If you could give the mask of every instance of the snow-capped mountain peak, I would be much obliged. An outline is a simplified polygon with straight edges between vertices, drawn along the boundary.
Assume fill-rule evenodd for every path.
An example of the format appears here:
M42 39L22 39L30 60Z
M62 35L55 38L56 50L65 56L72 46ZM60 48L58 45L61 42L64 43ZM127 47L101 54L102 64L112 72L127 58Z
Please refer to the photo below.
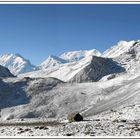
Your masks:
M67 61L63 59L53 55L50 55L45 61L40 64L39 69L45 69L57 66L61 64L63 64L67 62Z
M103 53L103 57L113 58L113 59L125 68L127 72L134 73L137 71L137 73L140 69L140 64L139 66L140 62L140 40L136 40L138 41L128 41L130 42L125 41L121 41L115 46L114 46Z
M135 42L134 40L132 41L128 41L130 42L124 41L122 41L118 42L118 44L114 46L113 46L107 50L103 53L103 57L115 58L116 57L126 52L132 47Z
M77 61L85 57L92 56L101 56L101 53L98 51L94 49L90 50L84 50L76 51L66 52L61 55L60 54L60 58L63 58L61 59L67 60L71 62L73 61Z
M3 54L5 55L0 55L0 65L1 65L8 68L12 74L13 73L15 75L17 75L23 73L29 72L33 70L34 70L35 66L32 65L29 60L24 59L20 54Z

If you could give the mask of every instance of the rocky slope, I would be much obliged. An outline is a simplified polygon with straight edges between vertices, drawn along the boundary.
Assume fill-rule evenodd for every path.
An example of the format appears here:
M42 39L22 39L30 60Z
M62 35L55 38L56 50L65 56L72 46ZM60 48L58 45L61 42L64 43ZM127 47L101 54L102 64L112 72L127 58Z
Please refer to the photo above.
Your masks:
M84 82L93 82L98 81L103 77L110 74L114 74L115 72L115 74L123 72L125 72L125 69L117 64L117 63L112 60L113 59L99 57L93 56L92 56L90 61L88 62L91 62L80 71L76 74L74 76L71 80L70 78L70 82L79 82L77 83Z
M2 78L7 77L14 77L13 74L11 74L9 70L6 68L0 65L0 77L4 77Z
M125 41L121 41L116 44L118 45L115 45L108 49L104 52L103 52L102 56L105 57L107 57L112 58L117 57L122 54L128 51L133 45L133 43L134 45L136 41L128 41L130 42Z
M114 61L118 62L121 66L125 68L127 72L132 73L137 73L140 69L140 42L139 40L137 41L132 41L128 42L124 41L119 42L118 45L114 46L103 53L103 56L106 57L113 58Z

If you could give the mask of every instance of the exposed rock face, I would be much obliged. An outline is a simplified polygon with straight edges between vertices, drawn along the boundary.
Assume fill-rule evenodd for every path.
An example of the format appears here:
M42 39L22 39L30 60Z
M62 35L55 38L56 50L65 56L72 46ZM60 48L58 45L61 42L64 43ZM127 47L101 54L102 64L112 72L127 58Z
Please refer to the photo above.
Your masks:
M119 42L117 45L112 47L103 53L103 57L113 58L114 61L118 62L121 66L125 68L127 73L135 73L139 71L140 69L140 40L136 41L132 41L128 42L124 41Z
M36 93L37 94L45 92L52 89L59 84L64 83L64 82L58 79L51 77L47 77L49 78L37 78L33 79L30 83L30 86L27 88L30 93L31 94L35 94Z
M130 42L125 41L122 41L118 42L118 44L113 46L105 51L105 53L104 51L102 56L104 57L113 58L117 57L126 52L133 46L137 44L135 41L128 41Z
M79 82L77 83L85 82L96 81L100 80L103 76L110 74L124 72L125 70L124 68L120 66L115 62L111 59L109 58L105 58L94 56L92 56L91 63L84 68L72 78L69 82Z
M14 77L7 68L4 67L0 65L0 77Z
M20 118L35 118L43 115L52 116L50 117L56 116L55 113L56 112L51 111L50 107L51 106L53 109L53 105L48 103L53 100L54 96L53 92L52 94L48 93L50 91L54 88L59 84L63 84L64 82L59 80L55 78L32 78L26 77L22 78L14 77L16 78L1 79L0 82L0 108L3 109L4 109L1 113L1 118L7 120L7 119ZM22 105L23 109L20 113L19 109L17 109L18 107L20 108ZM28 104L29 106L31 105L32 106L28 111ZM9 110L10 108L14 108L10 111ZM38 111L38 106L40 106ZM46 106L49 105L51 105L50 106Z
M113 60L119 63L120 63L120 65L126 69L127 73L135 73L139 71L140 69L140 42L135 42L129 49L118 56L113 58Z

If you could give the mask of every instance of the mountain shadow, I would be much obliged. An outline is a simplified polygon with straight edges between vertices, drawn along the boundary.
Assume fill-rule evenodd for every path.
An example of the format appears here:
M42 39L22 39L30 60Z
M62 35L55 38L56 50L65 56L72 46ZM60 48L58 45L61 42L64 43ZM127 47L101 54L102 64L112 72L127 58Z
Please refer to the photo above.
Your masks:
M25 80L18 81L13 83L14 82L7 83L9 82L3 82L1 78L0 83L0 108L3 109L1 108L11 107L15 106L29 103L30 99L30 97L28 97L25 91L26 90L24 90L27 85L27 80L23 79Z
M71 79L70 80L69 82L75 82L79 83L84 82L95 82L99 80L104 76L111 74L125 72L125 68L121 67L118 63L114 61L110 58L106 58L94 56L92 56L91 62L79 72Z

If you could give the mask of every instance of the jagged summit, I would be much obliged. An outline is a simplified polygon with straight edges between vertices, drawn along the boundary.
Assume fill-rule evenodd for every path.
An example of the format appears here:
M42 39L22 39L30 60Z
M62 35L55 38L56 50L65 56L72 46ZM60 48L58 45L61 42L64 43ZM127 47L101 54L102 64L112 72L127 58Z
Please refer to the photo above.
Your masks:
M104 57L108 57L113 58L118 56L128 51L133 45L134 44L137 42L133 40L134 41L127 41L129 42L125 41L121 41L116 44L118 45L115 45L105 51L102 56Z
M39 69L45 69L55 67L60 65L61 64L67 63L67 61L63 59L53 55L50 55L45 61L40 64Z
M8 68L12 74L13 73L15 75L17 75L23 73L29 72L34 70L35 66L32 65L29 60L24 59L20 54L3 54L5 55L0 55L0 65L1 65Z
M140 40L136 40L138 41L128 41L130 42L125 41L121 41L116 45L112 47L103 53L103 57L113 58L113 60L119 63L120 63L121 66L125 68L127 72L131 73L135 73L135 72L140 70Z

